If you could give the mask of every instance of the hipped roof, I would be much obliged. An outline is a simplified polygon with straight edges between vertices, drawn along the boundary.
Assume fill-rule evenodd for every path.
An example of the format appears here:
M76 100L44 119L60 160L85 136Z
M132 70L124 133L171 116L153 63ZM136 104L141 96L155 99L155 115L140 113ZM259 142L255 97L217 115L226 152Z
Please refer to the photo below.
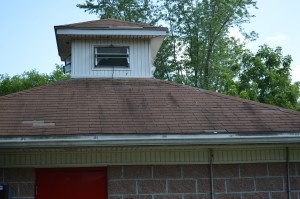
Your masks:
M55 29L64 29L68 28L77 29L141 29L162 30L167 31L168 29L164 27L153 26L151 25L141 23L137 23L120 20L114 19L98 19L100 20L95 20L77 23L63 25L55 26Z
M154 79L72 79L55 83L0 97L0 136L63 135L122 134L211 134L215 133L222 134L237 134L241 135L268 134L300 132L300 113L264 104L225 95L205 90Z

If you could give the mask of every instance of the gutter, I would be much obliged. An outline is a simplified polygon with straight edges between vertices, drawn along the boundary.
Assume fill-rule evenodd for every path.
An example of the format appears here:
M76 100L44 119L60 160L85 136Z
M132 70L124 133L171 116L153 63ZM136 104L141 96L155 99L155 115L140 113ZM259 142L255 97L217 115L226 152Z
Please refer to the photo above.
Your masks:
M131 134L105 135L101 134L87 135L67 135L59 136L61 135L43 136L14 136L0 137L0 149L27 148L49 148L53 147L57 148L72 147L106 147L135 146L176 146L199 145L233 145L256 144L285 144L300 143L300 132L298 133L284 133L268 135L249 135L227 134L193 135L193 134L184 135L164 134L158 134L136 135Z

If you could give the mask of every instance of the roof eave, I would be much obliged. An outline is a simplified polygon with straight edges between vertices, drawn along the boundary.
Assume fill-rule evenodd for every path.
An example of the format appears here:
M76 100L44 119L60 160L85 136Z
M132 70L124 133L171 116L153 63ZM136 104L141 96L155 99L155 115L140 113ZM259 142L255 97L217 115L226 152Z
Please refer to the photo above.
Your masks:
M300 132L294 132L292 133L285 133L266 135L253 135L223 134L211 134L191 135L193 134L185 135L154 134L142 135L131 134L107 135L102 134L88 135L75 135L53 136L30 136L0 137L0 149L19 148L54 148L77 147L108 147L131 146L178 146L201 145L233 145L256 144L287 144L300 143Z
M64 61L61 56L61 51L59 46L59 42L57 33L57 29L54 27L55 36L57 48L58 55L61 57L61 61Z
M63 30L67 29L80 30L150 30L159 31L163 31L167 32L168 30L168 28L164 27L150 27L152 26L147 27L129 26L110 26L104 27L106 26L100 27L84 27L66 26L54 26L55 30Z
M72 39L82 36L87 37L95 37L93 36L102 37L107 37L105 36L116 37L122 36L129 37L137 37L135 38L144 37L151 38L164 37L166 34L166 30L162 28L163 29L150 29L136 28L132 28L122 29L124 28L117 29L113 28L103 29L92 28L88 29L88 28L83 29L77 28L59 28L55 27L55 34L58 51L59 56L60 56L62 61L64 61L70 54L71 49L71 45L70 44ZM63 39L67 36L67 40ZM69 49L67 50L62 50L65 48ZM66 47L66 45L69 45L69 47Z
M145 35L154 36L159 36L166 35L166 31L165 30L147 29L116 29L112 28L106 29L80 29L68 28L66 29L56 29L56 34L59 35L99 35L97 36L104 35L112 35L110 36L117 35L122 35L127 36L125 35L141 36Z

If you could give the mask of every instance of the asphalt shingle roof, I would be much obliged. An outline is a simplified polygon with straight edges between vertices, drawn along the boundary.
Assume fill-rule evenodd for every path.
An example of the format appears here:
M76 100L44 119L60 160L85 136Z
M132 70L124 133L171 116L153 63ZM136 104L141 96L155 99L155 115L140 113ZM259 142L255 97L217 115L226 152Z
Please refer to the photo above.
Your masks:
M281 108L228 96L213 92L154 79L71 79L66 81L59 82L0 97L0 136L15 135L58 135L81 134L122 134L126 133L141 134L147 133L156 134L162 133L173 134L202 134L216 132L223 133L234 133L242 135L257 134L271 134L283 132L300 132L300 112L286 110Z
M100 20L95 20L91 21L83 22L78 23L55 26L55 29L65 29L69 28L78 29L124 29L128 28L132 29L136 28L141 29L163 30L167 31L167 28L163 27L159 27L141 23L137 23L120 20L112 19L98 19Z

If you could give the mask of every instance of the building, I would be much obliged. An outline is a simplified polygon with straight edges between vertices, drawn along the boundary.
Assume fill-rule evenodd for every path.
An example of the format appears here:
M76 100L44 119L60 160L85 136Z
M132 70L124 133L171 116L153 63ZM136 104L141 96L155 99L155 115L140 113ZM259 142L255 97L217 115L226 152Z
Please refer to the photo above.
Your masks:
M154 26L109 19L59 26L55 26L55 31L59 55L66 63L65 70L73 75L70 80L55 83L0 97L0 183L12 190L15 199L81 198L100 199L157 199L170 198L174 199L223 198L245 199L252 198L300 198L300 113L268 105L224 95L218 93L159 80L152 79L153 61L168 29Z

